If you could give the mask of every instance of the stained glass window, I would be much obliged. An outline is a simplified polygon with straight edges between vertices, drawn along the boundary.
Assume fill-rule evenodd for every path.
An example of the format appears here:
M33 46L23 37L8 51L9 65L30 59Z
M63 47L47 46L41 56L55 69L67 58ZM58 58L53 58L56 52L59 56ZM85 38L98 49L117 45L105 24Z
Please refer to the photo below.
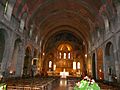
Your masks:
M77 65L77 69L80 69L80 62L78 62Z
M8 1L6 1L5 7L4 10L5 15L6 14L8 7Z
M61 60L61 51L59 54Z
M64 53L64 59L66 59L66 53Z
M71 55L70 57L70 53L68 53L68 59L70 59Z
M52 66L52 61L49 61L49 68L53 67Z
M73 69L76 70L76 62L73 62Z

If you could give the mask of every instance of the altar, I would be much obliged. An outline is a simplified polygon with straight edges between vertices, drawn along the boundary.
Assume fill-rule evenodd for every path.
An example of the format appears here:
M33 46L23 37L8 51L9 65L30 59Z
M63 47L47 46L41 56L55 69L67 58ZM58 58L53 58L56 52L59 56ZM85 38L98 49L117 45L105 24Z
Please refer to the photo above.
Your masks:
M69 72L66 72L64 68L63 72L60 72L61 79L62 78L67 78L65 77L69 76Z

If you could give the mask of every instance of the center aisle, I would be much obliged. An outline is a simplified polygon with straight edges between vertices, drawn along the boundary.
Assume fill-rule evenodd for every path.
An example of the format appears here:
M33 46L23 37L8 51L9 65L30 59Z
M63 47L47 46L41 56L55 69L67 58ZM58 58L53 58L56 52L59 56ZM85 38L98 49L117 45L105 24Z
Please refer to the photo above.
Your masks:
M53 88L53 90L73 90L73 87L75 83L74 84L75 81L63 79L60 79L59 84L55 86L57 87Z

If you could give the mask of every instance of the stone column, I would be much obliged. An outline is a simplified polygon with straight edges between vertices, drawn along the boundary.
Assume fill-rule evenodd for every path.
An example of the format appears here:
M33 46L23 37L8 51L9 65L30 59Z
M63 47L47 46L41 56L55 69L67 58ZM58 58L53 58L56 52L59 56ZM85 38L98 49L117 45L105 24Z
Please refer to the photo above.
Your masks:
M0 5L0 15L2 15L4 10L4 7L1 3Z
M117 13L118 19L118 23L120 23L120 5L117 5L116 9L117 7ZM118 25L119 27L119 24Z
M120 82L120 70L119 72L120 66L120 61L119 60L120 56L118 55L120 55L118 49L115 53L114 51L115 59L115 65L116 71L117 81Z
M118 54L119 62L119 71L120 69L120 51L118 51L117 56ZM120 81L120 70L119 72L119 83Z
M22 77L24 64L24 61L25 49L22 43L19 43L19 48L17 60L16 66L16 70L15 77Z
M119 44L118 43L119 39L117 39L117 35L115 33L114 35L114 41L113 39L114 45L114 53L113 51L114 55L115 67L115 71L118 83L119 81L120 83L120 73L119 68L120 70L119 62L120 64L119 59Z
M1 69L2 67L2 72L8 72L9 67L11 63L12 55L14 47L15 36L11 31L10 37L8 37L5 41L5 48L3 56L2 64Z
M96 75L96 79L98 79L97 67L97 50L95 50L95 65Z
M103 54L103 66L104 76L104 80L107 81L108 81L108 70L106 68L106 60L105 51L105 47L104 45Z

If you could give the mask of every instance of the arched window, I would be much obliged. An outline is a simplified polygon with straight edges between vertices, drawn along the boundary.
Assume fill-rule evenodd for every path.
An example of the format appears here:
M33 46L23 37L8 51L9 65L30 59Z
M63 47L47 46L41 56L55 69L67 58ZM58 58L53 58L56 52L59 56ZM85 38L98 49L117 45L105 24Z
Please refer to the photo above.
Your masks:
M66 53L64 53L64 59L66 59Z
M70 59L71 55L72 54L68 53L68 59Z
M49 61L49 68L52 68L52 61Z
M108 33L110 28L109 28L110 26L109 22L108 17L104 15L103 17L102 15L104 22L105 26L104 24L105 28L105 33Z
M59 58L61 59L61 51L59 54Z
M20 26L20 30L19 28L20 32L24 33L23 32L25 26L25 22L28 14L26 13L28 12L24 12L21 17Z
M6 19L10 21L12 14L13 8L16 0L13 0L12 4L11 2L10 4L9 0L6 0L5 7L4 8L4 12L3 12Z
M53 69L55 72L56 68L56 64L53 65Z
M7 0L4 8L4 14L8 13L7 12L8 6L9 3L8 0Z
M76 62L73 62L73 69L76 70Z
M31 25L31 28L29 33L30 39L32 37L33 29L33 25Z
M107 18L105 20L105 28L107 34L109 31L109 22Z
M80 62L78 62L77 65L77 69L80 69Z
M24 27L25 23L23 19L21 19L20 24L20 32L23 32Z

